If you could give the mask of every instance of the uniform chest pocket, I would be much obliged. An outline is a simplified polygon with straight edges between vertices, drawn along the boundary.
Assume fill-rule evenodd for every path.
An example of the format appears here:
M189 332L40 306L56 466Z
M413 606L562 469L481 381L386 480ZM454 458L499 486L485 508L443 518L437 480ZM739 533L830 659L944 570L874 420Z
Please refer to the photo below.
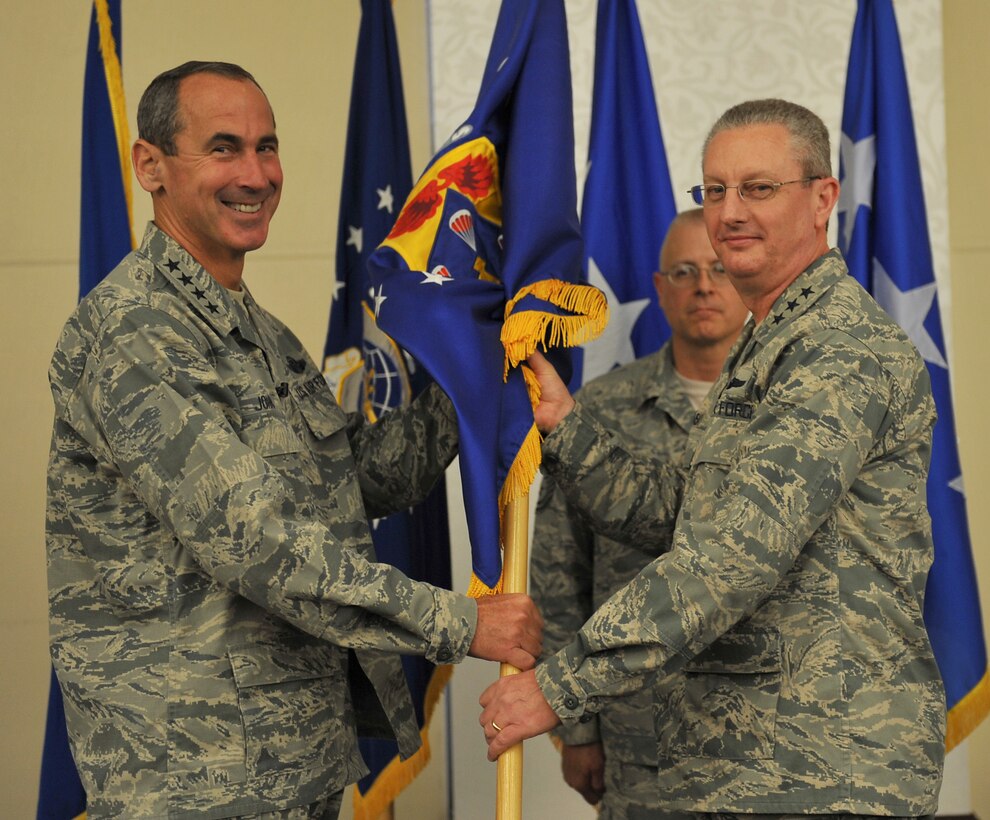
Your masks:
M248 412L243 415L239 435L242 441L262 457L270 457L298 453L302 448L302 443L286 419L274 408Z
M328 387L324 384L324 389L297 400L297 405L301 415L307 427L314 437L319 440L325 440L347 427L348 421L347 416L336 401Z
M661 733L661 748L666 756L677 758L687 756L729 759L764 759L773 757L776 743L776 720L782 673L780 637L775 630L746 630L727 633L685 666L673 695L660 704L657 725Z
M738 459L738 445L745 428L745 421L721 419L716 418L711 421L708 426L694 443L691 459L692 469L702 464L709 464L728 469Z
M691 466L684 497L692 499L692 504L683 506L681 512L686 519L711 516L713 503L731 491L726 478L738 461L737 445L743 424L737 421L715 419L695 447L691 455Z

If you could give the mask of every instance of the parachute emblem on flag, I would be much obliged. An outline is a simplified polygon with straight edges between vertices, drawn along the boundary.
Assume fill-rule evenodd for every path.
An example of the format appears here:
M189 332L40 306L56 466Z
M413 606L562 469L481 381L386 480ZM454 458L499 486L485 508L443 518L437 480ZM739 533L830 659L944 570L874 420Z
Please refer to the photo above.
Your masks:
M466 209L461 209L454 213L451 217L448 223L450 229L462 239L473 250L477 250L473 218L470 212Z
M500 197L498 193L497 168L494 146L484 138L467 143L450 153L451 162L434 169L428 176L420 180L386 239L387 244L407 234L419 232L428 224L433 236L436 232L435 220L437 212L444 204L448 190L453 189L462 193L483 212L481 205L494 194L497 199L497 209L488 211L494 216L500 214ZM473 218L470 211L464 209L466 214L473 228ZM478 153L472 152L475 148L479 149ZM451 220L460 215L459 211Z

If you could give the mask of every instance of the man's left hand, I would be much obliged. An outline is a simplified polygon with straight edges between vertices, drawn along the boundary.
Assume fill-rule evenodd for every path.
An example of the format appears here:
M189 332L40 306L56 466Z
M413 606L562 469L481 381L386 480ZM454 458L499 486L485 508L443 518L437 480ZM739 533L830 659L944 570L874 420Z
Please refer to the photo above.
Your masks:
M483 729L488 748L488 759L493 762L507 749L526 739L548 731L559 723L559 719L547 702L537 684L533 670L501 678L486 689L479 700L483 710L479 721Z

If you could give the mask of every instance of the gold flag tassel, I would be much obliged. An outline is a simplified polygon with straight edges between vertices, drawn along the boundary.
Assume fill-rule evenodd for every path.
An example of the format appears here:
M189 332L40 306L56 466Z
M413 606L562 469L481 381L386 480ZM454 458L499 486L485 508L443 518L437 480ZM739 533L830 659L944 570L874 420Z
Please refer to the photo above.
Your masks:
M110 106L113 118L121 176L127 210L128 224L132 249L134 246L130 149L130 141L122 76L122 70L112 29L112 23L107 0L94 0L94 8L96 15L99 33L99 45L102 58Z

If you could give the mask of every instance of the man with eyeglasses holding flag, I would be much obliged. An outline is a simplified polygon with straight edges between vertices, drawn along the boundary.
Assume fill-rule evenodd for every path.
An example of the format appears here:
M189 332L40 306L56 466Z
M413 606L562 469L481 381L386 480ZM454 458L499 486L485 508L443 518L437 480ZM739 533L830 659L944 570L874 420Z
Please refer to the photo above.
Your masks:
M678 213L667 232L660 254L660 270L652 275L658 300L672 333L661 349L592 380L576 396L610 428L624 436L632 452L668 462L684 458L690 428L748 315L708 239L701 207ZM666 537L660 550L596 535L581 519L547 475L541 487L530 559L530 591L544 618L544 652L553 652L570 642L593 611L671 545L673 522L664 527ZM652 691L643 688L624 697L610 699L595 719L570 727L558 727L553 734L561 744L561 765L565 781L590 803L598 805L600 820L674 820L678 815L667 812L659 800L657 789L656 738L652 717Z
M491 759L518 741L557 726L578 724L601 709L605 698L653 683L655 676L678 672L673 688L655 692L659 792L667 809L728 817L846 815L912 817L935 815L942 773L946 707L943 688L922 618L924 591L933 551L925 491L935 413L925 364L908 338L848 273L840 252L828 248L826 227L840 190L831 172L828 130L815 114L791 102L761 99L730 108L713 126L703 150L704 183L691 191L702 204L711 243L751 315L689 436L686 467L635 456L580 401L575 402L546 360L536 354L530 361L544 392L535 419L545 433L544 466L568 500L597 532L628 543L657 544L665 523L676 521L672 546L597 610L570 643L531 671L498 681L481 696L485 732Z

